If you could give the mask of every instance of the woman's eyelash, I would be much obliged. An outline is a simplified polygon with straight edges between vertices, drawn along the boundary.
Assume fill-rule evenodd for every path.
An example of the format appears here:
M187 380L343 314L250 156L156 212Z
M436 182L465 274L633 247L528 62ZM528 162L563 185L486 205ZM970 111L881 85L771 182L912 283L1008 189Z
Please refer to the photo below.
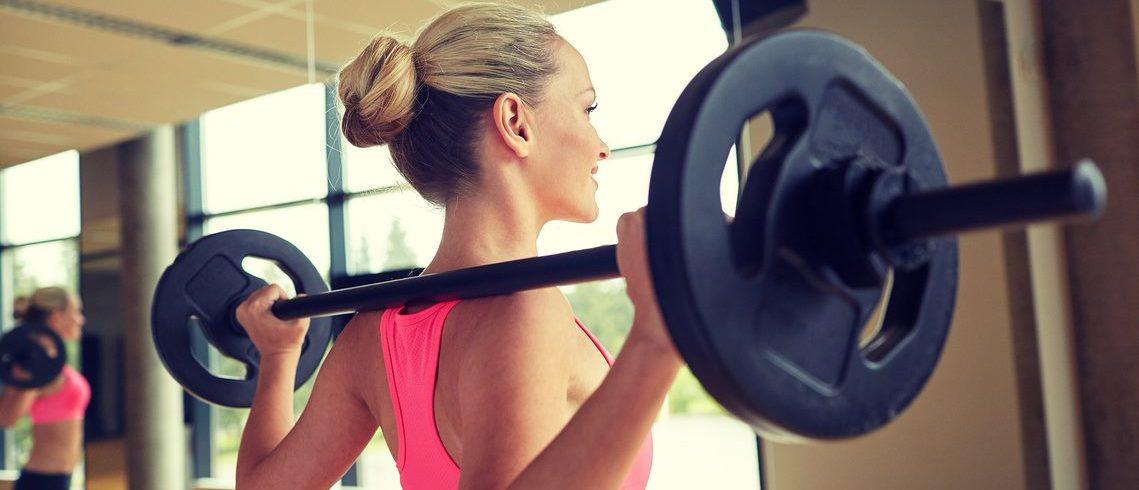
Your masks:
M586 110L587 113L591 113L596 110L598 106L598 102L595 102L589 106Z

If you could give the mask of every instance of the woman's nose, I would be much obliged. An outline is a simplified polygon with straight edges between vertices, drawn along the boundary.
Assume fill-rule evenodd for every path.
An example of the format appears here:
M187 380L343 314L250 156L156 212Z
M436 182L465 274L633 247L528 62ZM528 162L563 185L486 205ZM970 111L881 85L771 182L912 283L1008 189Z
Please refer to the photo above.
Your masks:
M601 149L599 155L599 160L603 160L609 157L611 152L609 147L603 140L601 143Z

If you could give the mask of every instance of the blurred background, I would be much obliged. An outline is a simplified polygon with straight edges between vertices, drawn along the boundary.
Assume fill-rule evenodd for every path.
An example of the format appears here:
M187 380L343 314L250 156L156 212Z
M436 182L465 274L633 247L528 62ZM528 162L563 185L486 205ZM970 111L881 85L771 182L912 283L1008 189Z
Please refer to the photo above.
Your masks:
M179 245L218 231L240 228L264 229L296 243L334 287L408 274L430 260L439 240L443 214L422 200L392 167L386 148L356 149L341 136L333 85L336 71L380 31L411 35L429 19L457 2L449 0L51 0L0 0L0 311L5 329L12 325L11 301L41 286L64 284L84 297L88 320L83 339L69 348L69 361L92 381L93 395L85 423L85 463L74 479L74 488L140 488L130 481L126 384L137 375L126 368L124 338L150 328L125 315L125 246L138 230L126 216L148 203L128 201L141 183L126 170L158 151L175 162L175 186L158 190L174 197ZM1078 382L1084 357L1071 332L1087 317L1042 316L1041 307L1061 300L1080 307L1090 296L1073 299L1065 278L1044 278L1030 263L1027 235L986 232L963 236L961 283L955 322L943 359L931 382L909 411L883 430L855 440L803 446L766 442L723 410L686 370L678 379L654 428L655 454L650 489L717 488L1066 488L1125 460L1108 458L1110 464L1085 456L1084 439L1119 426L1084 426ZM1044 64L1016 49L1040 41L1040 18L1062 15L1026 2L979 0L816 0L797 25L834 31L862 45L909 87L938 138L951 181L964 182L1016 173L1065 160L1053 137L1024 132L1026 94ZM592 224L553 223L543 230L538 251L547 254L612 243L617 216L645 204L656 141L670 108L692 76L752 27L732 24L730 3L707 0L527 0L550 15L559 32L585 55L600 99L593 123L614 152L598 172L601 217ZM232 488L237 447L247 411L210 406L186 394L181 414L153 413L153 417L179 417L184 433L167 435L184 447L185 487ZM579 316L615 354L631 324L632 310L619 280L563 287ZM1137 2L1111 0L1100 6L1132 43L1112 43L1079 31L1071 43L1109 42L1117 50L1088 61L1122 67L1115 79L1135 101ZM721 190L724 212L732 216L742 176L770 133L770 122L757 117L725 164ZM379 432L341 484L371 488L399 488L394 464ZM0 440L0 476L12 481L28 453L27 419ZM244 368L201 342L200 358L217 373L240 376ZM271 281L290 281L272 263L250 261L245 268ZM307 400L311 381L295 394L298 414ZM1037 328L1059 334L1055 344L1036 335ZM1058 250L1055 260L1083 264ZM1024 151L1038 146L1044 157Z

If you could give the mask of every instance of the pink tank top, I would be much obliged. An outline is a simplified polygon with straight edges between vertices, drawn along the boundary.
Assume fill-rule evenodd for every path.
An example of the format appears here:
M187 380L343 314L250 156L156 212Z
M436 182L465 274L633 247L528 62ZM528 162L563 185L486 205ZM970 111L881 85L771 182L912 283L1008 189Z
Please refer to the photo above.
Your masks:
M453 489L458 487L461 469L451 457L442 442L435 422L434 399L438 361L444 321L458 301L449 301L436 304L415 313L405 314L393 309L385 310L381 319L382 348L391 397L396 415L399 440L396 462L403 489ZM645 489L652 461L652 443L651 435L645 442L630 472L621 488L626 490ZM575 318L576 323L595 345L609 364L613 362L612 356L583 324Z
M85 377L70 366L65 364L62 371L63 380L62 385L57 391L49 395L36 397L28 412L34 424L50 423L65 420L82 420L91 395L91 389Z

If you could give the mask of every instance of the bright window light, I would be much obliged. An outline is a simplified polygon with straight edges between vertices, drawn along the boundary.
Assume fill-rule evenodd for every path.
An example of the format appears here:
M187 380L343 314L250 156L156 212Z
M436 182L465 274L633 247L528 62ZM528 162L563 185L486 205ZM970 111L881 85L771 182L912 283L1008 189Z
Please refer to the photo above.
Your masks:
M328 190L325 147L324 85L313 83L245 101L205 113L201 118L201 149L205 208L211 214L259 206L322 197Z
M78 171L79 157L78 152L71 150L7 168L0 172L0 238L7 246L75 236L80 232L79 178Z
M600 105L593 115L593 122L602 138L614 149L636 146L655 142L674 103L693 76L727 48L727 39L709 0L608 0L554 16L552 20L559 33L580 51L589 67Z

